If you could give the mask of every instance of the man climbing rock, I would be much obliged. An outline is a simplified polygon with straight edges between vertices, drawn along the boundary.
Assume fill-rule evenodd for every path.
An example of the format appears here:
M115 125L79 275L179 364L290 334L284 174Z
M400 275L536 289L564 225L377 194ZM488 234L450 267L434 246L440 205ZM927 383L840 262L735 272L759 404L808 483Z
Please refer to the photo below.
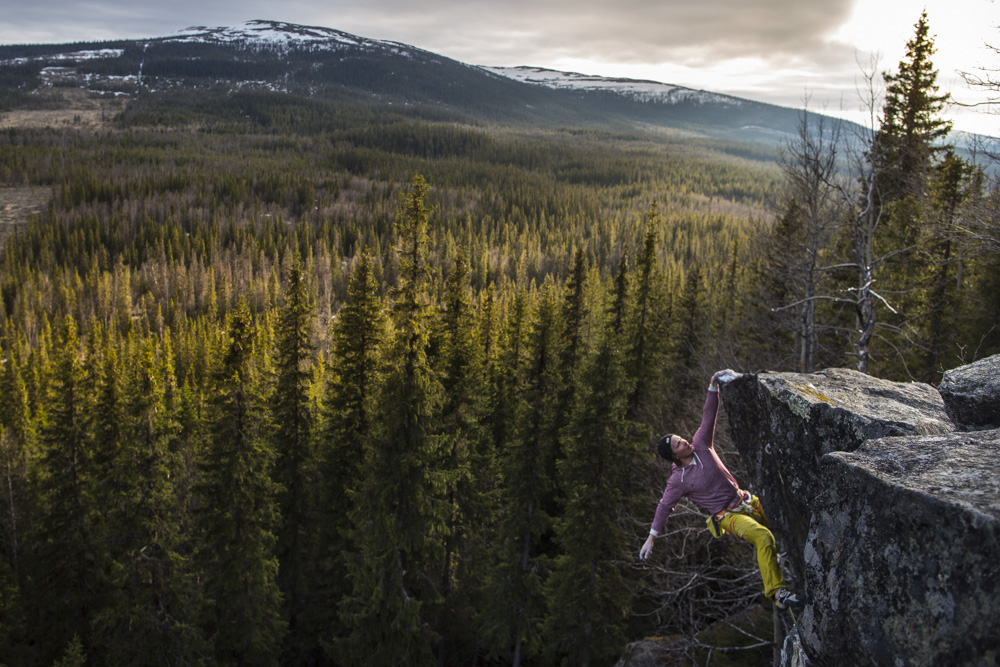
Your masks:
M740 489L733 476L720 459L714 447L714 435L719 405L718 382L731 380L739 375L728 369L713 374L708 390L701 423L690 442L674 434L660 438L657 448L658 455L673 462L671 474L655 514L649 536L640 550L640 558L645 561L652 552L655 538L661 534L673 509L682 498L687 497L711 515L707 523L714 537L718 537L724 532L754 544L766 595L780 608L801 609L805 604L797 595L789 590L778 562L775 541L759 499L748 492Z

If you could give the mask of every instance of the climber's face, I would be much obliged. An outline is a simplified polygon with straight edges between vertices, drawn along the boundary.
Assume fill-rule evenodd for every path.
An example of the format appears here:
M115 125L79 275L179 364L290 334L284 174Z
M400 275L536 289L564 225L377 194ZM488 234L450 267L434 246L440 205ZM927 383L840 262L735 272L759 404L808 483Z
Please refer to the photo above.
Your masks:
M685 460L689 458L693 455L694 449L690 442L678 436L673 436L671 440L671 448L675 458L678 460Z

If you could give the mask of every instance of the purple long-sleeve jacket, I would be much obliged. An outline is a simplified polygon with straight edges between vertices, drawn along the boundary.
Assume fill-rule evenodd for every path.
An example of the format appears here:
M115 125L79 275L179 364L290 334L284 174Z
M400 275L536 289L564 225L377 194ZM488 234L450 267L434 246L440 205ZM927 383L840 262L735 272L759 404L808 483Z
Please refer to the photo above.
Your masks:
M713 514L726 509L737 496L739 489L737 482L718 456L714 446L714 436L719 404L718 391L710 388L706 399L701 423L691 441L694 449L694 458L690 464L682 467L674 464L662 497L658 504L650 533L655 536L662 531L676 504L684 497L688 497L703 509Z

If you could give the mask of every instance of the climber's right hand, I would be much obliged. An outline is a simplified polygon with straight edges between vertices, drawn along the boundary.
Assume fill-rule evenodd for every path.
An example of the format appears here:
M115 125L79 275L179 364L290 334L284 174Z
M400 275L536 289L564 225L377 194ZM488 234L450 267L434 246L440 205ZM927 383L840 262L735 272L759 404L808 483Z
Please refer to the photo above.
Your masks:
M649 536L641 548L639 555L641 560L645 561L649 556L652 553L654 540L655 539L653 535L649 535Z

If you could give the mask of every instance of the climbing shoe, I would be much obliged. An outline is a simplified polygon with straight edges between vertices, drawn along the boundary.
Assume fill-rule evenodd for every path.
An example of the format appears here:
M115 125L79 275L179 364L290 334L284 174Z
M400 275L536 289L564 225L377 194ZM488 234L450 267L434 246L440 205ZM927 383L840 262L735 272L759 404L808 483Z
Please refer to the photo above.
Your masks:
M787 589L783 588L777 591L774 596L774 601L777 607L783 609L790 609L796 611L801 610L805 605L804 601L796 594Z

